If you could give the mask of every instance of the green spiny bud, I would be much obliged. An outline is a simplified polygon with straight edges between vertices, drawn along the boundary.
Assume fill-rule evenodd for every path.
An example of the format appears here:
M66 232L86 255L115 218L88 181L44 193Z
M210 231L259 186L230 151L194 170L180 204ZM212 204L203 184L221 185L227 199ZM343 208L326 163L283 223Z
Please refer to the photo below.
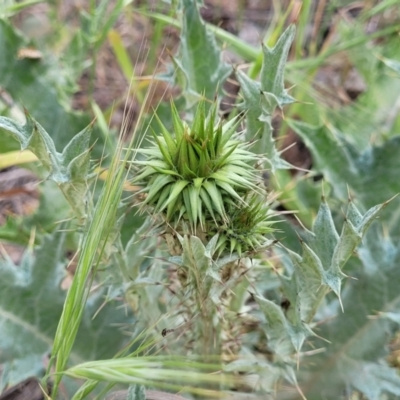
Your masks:
M216 106L214 105L206 118L204 102L200 102L191 128L181 120L174 105L172 105L173 133L170 133L159 119L160 135L153 133L154 139L152 148L140 150L148 158L144 161L135 161L139 171L133 183L142 184L145 201L141 204L153 213L161 214L165 220L176 228L182 218L187 222L193 232L197 231L199 223L202 231L209 222L225 225L230 221L228 210L234 204L236 208L246 206L244 199L249 192L261 192L261 179L254 165L260 158L246 149L246 144L237 137L236 130L239 120L232 120L224 125L216 120ZM240 248L236 244L233 248Z

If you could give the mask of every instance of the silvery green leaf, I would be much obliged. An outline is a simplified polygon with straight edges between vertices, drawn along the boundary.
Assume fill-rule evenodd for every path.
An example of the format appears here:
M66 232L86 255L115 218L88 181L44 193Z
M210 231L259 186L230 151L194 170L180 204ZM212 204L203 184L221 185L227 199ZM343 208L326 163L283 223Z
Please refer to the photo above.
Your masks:
M246 141L254 141L254 145L250 149L254 151L257 149L257 153L265 155L272 169L273 170L283 168L290 168L290 165L280 158L280 152L276 149L275 142L273 138L272 117L272 113L275 106L269 107L266 95L261 92L260 84L250 79L247 75L240 71L237 71L237 77L241 87L241 90L244 101L243 108L246 113Z
M183 243L183 252L182 257L184 265L195 273L200 273L200 275L204 275L208 268L211 262L211 257L206 254L206 248L198 237L194 236L187 236L185 235Z
M50 135L57 149L63 149L75 135L90 123L92 117L81 112L72 111L70 105L71 93L76 91L75 79L70 79L72 70L77 72L76 80L81 72L81 61L78 68L65 68L65 62L69 63L70 59L66 57L61 64L57 57L46 57L36 60L18 57L19 50L30 46L30 39L23 36L19 30L15 28L11 22L0 19L0 47L1 51L0 64L0 85L11 97L15 103L15 109L20 108L19 104L23 105L29 112L44 128ZM13 142L2 138L0 144L0 151L3 152L16 149ZM100 135L97 139L96 151L100 151L96 154L101 156L104 143ZM87 52L82 56L87 58ZM113 140L112 135L108 139Z
M333 291L338 297L341 305L341 290L342 282L346 275L342 271L345 264L360 243L366 231L363 227L368 227L386 203L374 207L363 215L351 201L349 205L348 217L345 221L340 237L337 233L329 208L323 199L312 232L308 232L309 243L301 242L302 250L301 256L287 248L287 252L291 261L287 268L288 276L281 276L283 294L287 303L283 310L277 305L271 302L263 303L264 309L260 305L267 319L275 320L273 332L281 331L281 343L291 344L298 353L308 335L315 335L310 326L319 307L329 291ZM288 361L288 348L282 346L274 351L279 355L282 350ZM350 219L355 223L356 227L351 223ZM282 259L287 264L288 260Z
M63 309L66 292L60 286L63 279L66 275L65 269L67 261L65 257L65 231L60 231L50 235L46 235L41 245L32 252L27 250L20 265L16 266L9 260L0 260L0 293L0 324L1 328L0 343L0 362L4 366L2 379L3 383L12 385L16 384L30 376L42 376L45 369L44 358L51 349L59 318ZM124 311L116 309L115 304L106 304L97 317L92 319L94 314L104 302L104 291L90 295L84 312L85 316L78 334L71 356L72 362L80 362L100 356L112 356L124 342L124 335L112 325L128 321Z
M389 349L388 344L398 328L398 319L399 298L398 283L400 279L400 253L399 246L388 237L384 235L378 225L373 225L364 238L362 244L357 251L361 262L352 274L357 279L346 279L342 297L344 314L336 302L330 302L326 305L331 311L332 317L319 327L318 334L332 342L328 344L314 343L315 347L323 346L326 350L319 355L313 356L313 366L307 369L306 375L300 374L306 398L310 400L325 398L338 398L345 388L359 391L369 399L379 399L384 395L390 398L398 398L400 391L400 382L397 371L386 364Z
M283 33L275 46L271 49L263 46L263 63L259 82L254 81L241 71L237 71L237 77L241 87L241 91L244 101L243 108L246 113L246 140L251 141L255 141L252 150L258 153L266 156L272 170L281 169L286 169L292 167L287 162L280 158L280 154L275 145L275 141L273 137L272 118L274 111L277 107L281 108L286 104L292 103L294 99L286 93L288 92L284 89L284 72L287 56L295 34L295 27L292 25Z
M218 268L222 268L225 265L238 260L241 258L235 251L234 253L224 256L215 261L215 262L218 267Z
M395 322L400 325L400 313L396 312L381 312L380 315L389 319L394 322Z
M386 365L381 365L377 363L359 362L361 361L352 363L352 368L355 368L349 374L349 384L357 390L358 390L365 395L368 400L380 400L385 393L389 393L395 395L397 399L400 395L400 377L397 370Z
M215 248L217 244L219 236L220 235L216 234L210 239L206 246L206 252L207 256L211 258L213 255L215 251Z
M262 390L268 393L274 393L276 390L276 383L285 373L284 369L267 361L254 357L254 354L248 352L242 356L244 357L224 365L224 371L230 372L232 371L245 372L249 373L243 377L244 381L247 385L255 390ZM262 397L266 399L270 397Z
M179 84L183 91L183 95L186 101L186 108L190 108L194 105L203 97L212 101L217 93L222 93L222 85L231 72L232 68L221 60L221 50L217 44L213 34L205 25L200 15L196 1L188 0L183 0L181 40L178 56L173 58L173 68L170 68L169 73L162 78L174 81Z
M284 74L285 66L289 51L295 36L295 32L296 30L295 25L290 25L281 36L275 46L271 49L266 46L263 46L263 55L264 57L263 64L260 76L261 87L261 91L273 94L277 98L279 107L282 107L283 105L292 103L294 100L287 92L284 87Z
M271 301L259 296L253 296L259 305L262 312L266 318L267 326L265 330L268 340L268 345L274 353L278 355L284 361L289 361L295 350L291 338L291 328L281 308Z
M33 119L27 112L25 125L21 125L6 117L0 117L0 128L8 132L16 139L20 142L22 150L27 149L31 150L38 158L45 168L49 173L49 178L56 182L78 217L84 217L86 212L86 206L88 185L90 156L89 149L89 143L91 132L91 126L86 128L75 136L64 149L62 153L57 152L53 140L40 124Z
M179 266L183 266L183 260L181 256L173 256L168 258L169 262L171 262L171 263Z
M310 240L309 245L320 259L324 270L329 268L334 251L339 239L339 236L334 225L330 210L324 198L322 200L318 213L313 225L313 238Z
M400 181L398 177L398 171L400 167L400 160L398 156L400 149L400 136L393 136L384 141L380 146L369 145L361 151L355 147L345 135L331 126L313 126L296 120L287 120L288 124L302 139L312 154L315 165L315 170L323 173L324 179L331 184L334 195L345 200L350 189L351 194L364 209L368 209L378 204L383 203L400 192ZM385 213L381 216L392 225L395 230L399 220L397 214ZM399 205L398 199L392 204L393 209ZM358 225L348 216L353 225Z
M145 386L136 384L134 385L130 385L128 391L127 395L126 400L146 400Z
M327 288L323 286L323 278L324 272L321 263L316 255L306 244L302 244L303 252L303 256L299 257L296 253L288 250L291 259L295 268L291 281L294 288L287 294L292 303L294 299L296 306L295 310L299 313L301 321L308 323L312 320L321 301L327 292ZM285 286L289 285L287 282Z

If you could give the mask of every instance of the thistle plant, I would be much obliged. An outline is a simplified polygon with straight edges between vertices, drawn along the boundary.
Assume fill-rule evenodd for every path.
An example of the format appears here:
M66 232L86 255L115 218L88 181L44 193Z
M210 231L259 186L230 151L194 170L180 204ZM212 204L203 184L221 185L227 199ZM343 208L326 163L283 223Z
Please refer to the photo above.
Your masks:
M225 362L237 357L237 362L231 362L225 367L230 371L256 373L260 378L260 385L247 381L246 389L273 392L277 383L284 378L298 388L295 369L308 338L315 335L313 321L319 307L329 292L334 292L342 305L341 288L344 277L343 266L359 244L369 225L387 203L383 203L370 209L364 214L350 202L341 234L337 232L329 207L323 200L312 232L304 232L303 253L299 255L282 243L274 254L282 257L278 270L267 268L265 260L255 255L273 244L274 240L266 238L273 231L267 199L267 192L261 177L261 166L270 165L272 174L288 165L280 159L280 153L276 150L272 133L271 119L276 107L281 108L292 101L284 89L283 70L290 45L294 37L294 28L289 26L273 49L265 48L260 83L238 72L244 103L246 126L243 137L248 139L263 136L255 143L246 143L237 132L241 120L235 119L222 123L217 120L216 103L206 115L204 102L200 102L191 125L183 121L172 104L173 130L169 130L160 122L160 133L153 132L152 147L141 150L146 159L133 162L138 170L133 183L141 185L141 208L152 216L159 231L166 238L171 257L169 261L178 268L166 278L168 282L177 282L173 292L178 301L171 300L172 307L166 309L170 316L181 318L180 323L188 321L190 327L185 334L185 348L188 353L217 357ZM250 361L248 355L253 353L255 348L261 351ZM270 299L266 287L276 296L274 300ZM153 271L161 265L155 263Z
M148 11L157 22L154 31L159 39L166 24L182 30L179 50L166 74L152 74L180 89L179 112L191 111L200 98L212 99L217 92L216 105L201 101L193 119L186 123L172 104L172 130L160 123L149 149L141 149L143 159L134 162L135 183L141 185L141 210L152 215L145 224L134 215L125 215L132 193L124 193L128 151L120 164L122 146L107 129L107 120L114 121L111 109L104 112L91 100L97 122L85 128L94 115L70 110L71 72L79 64L96 66L87 56L108 37L128 81L135 70L117 30L107 33L128 1L118 0L110 14L107 0L101 0L82 12L82 24L73 36L61 65L54 56L34 60L20 56L33 38L26 38L2 16L0 20L0 88L0 135L2 168L37 158L43 166L25 165L41 178L39 210L28 217L7 215L7 224L1 227L1 240L29 246L18 266L1 246L0 268L0 359L1 367L0 391L3 399L37 377L45 388L51 377L53 400L66 397L75 400L86 398L97 387L96 398L124 397L145 400L145 386L177 392L183 389L208 399L216 392L198 387L206 382L219 391L236 386L229 398L258 398L315 399L362 398L374 400L400 397L400 380L393 341L399 329L400 233L399 197L383 212L388 200L400 192L399 159L400 146L398 108L386 109L397 102L399 82L382 71L383 63L398 74L398 25L393 1L371 8L367 3L357 19L341 9L350 24L341 24L334 36L308 38L307 32L315 16L307 4L300 10L298 27L290 26L282 33L288 15L275 15L263 42L275 45L256 49L225 31L202 21L197 0L177 0L176 18ZM318 75L326 76L327 60L359 74L369 83L355 103L328 107L313 80ZM217 112L221 93L232 68L221 59L221 42L251 63L248 69L234 68L240 89L237 105L246 117L220 122ZM294 177L285 170L291 167L274 140L287 134L288 126L301 137L312 156L312 173ZM276 199L288 212L298 212L299 225L283 217L278 226L284 233L273 250L271 210L261 174L264 165L269 167L271 190L283 191ZM134 132L146 131L153 89L143 99L139 84L132 93L141 105ZM148 232L149 223L166 243L171 257L165 259L165 249L154 235L141 242L141 232ZM73 396L71 381L61 382L64 375L88 380ZM104 397L113 384L133 385L125 396L118 392ZM109 167L105 184L90 165L101 158L101 169ZM65 280L68 254L76 254L76 271ZM99 139L101 130L110 146L103 151L101 139L91 147L90 132ZM363 26L378 17L380 22L368 36ZM163 60L157 39L149 52ZM44 354L52 353L45 378L43 368ZM16 138L24 152L14 152L10 137ZM21 126L22 108L19 98L27 108L26 123ZM216 372L235 372L235 382ZM273 128L273 119L283 115L279 130ZM161 351L168 349L162 356L154 355L155 345ZM170 397L148 390L147 396ZM318 200L328 186L329 198ZM340 212L347 197L349 201L346 213ZM63 287L72 278L68 295ZM82 76L83 70L74 70L74 77ZM324 176L322 181L314 181L315 174ZM65 48L65 35L57 35ZM5 14L17 12L11 5ZM285 68L288 55L295 56ZM103 157L110 148L114 156Z
M134 162L140 169L133 183L143 185L142 194L145 198L142 204L142 210L148 210L154 215L161 216L165 227L170 227L174 232L196 234L208 241L215 234L220 234L215 253L220 256L225 250L232 252L254 251L265 242L265 235L271 231L268 215L268 209L265 205L265 190L256 164L261 162L261 157L247 150L247 145L240 138L237 129L240 121L236 118L223 125L218 119L215 104L206 117L205 102L200 102L191 126L181 120L174 105L171 106L174 132L170 133L159 119L161 135L153 134L154 139L152 148L140 150L148 159Z
M204 354L219 354L236 352L226 342L230 336L227 331L236 323L227 319L231 301L230 287L236 283L246 269L241 259L270 245L272 241L267 239L267 234L272 232L266 189L263 183L259 167L263 162L262 157L249 151L248 144L243 141L238 131L240 119L233 119L224 124L217 117L217 104L213 105L207 115L204 101L200 101L191 126L181 119L174 105L172 104L173 133L169 131L159 120L160 134L153 132L152 147L140 151L147 159L134 162L138 172L133 182L143 187L140 194L143 199L140 207L151 214L160 233L166 237L173 263L178 266L178 274L181 290L180 297L185 299L185 320L189 320L196 316L196 325L192 342L199 344L198 351Z

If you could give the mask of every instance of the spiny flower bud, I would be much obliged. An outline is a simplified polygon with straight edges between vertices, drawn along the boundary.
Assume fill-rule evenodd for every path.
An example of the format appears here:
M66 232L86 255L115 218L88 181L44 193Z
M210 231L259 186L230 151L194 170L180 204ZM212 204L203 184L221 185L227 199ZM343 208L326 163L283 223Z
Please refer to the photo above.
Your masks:
M140 207L160 216L177 231L181 223L190 227L191 233L195 233L199 228L203 232L213 226L210 232L221 233L221 241L225 235L229 243L229 249L238 251L254 249L260 242L262 235L272 229L256 228L256 224L265 224L267 209L261 204L255 203L250 193L260 194L264 191L259 172L255 166L261 157L247 150L247 144L240 140L236 132L239 121L234 119L224 124L218 121L216 105L212 106L206 117L205 102L200 102L191 127L181 119L172 103L173 134L169 131L158 118L161 135L153 134L153 144L151 148L139 150L147 157L145 161L134 161L139 171L133 182L143 186L142 193L145 198ZM226 248L219 244L219 254ZM225 227L233 232L223 234ZM249 231L258 236L249 237ZM252 199L250 205L246 199Z
M217 244L215 250L218 256L227 251L231 253L236 252L241 257L242 253L256 251L266 246L267 242L265 236L274 230L272 226L274 222L270 220L271 215L263 197L253 193L246 198L247 205L240 207L231 206L229 212L230 217L228 223L217 226L210 224L207 234L211 238L215 233L219 235Z

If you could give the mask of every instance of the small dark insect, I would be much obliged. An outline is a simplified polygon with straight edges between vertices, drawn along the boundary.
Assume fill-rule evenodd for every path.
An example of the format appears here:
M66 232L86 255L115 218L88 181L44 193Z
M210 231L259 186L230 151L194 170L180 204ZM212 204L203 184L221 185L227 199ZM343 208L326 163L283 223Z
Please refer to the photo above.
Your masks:
M286 312L289 308L291 304L289 300L286 298L282 298L280 305L282 309Z
M170 333L174 331L174 329L168 329L164 328L161 333L164 338L168 333Z
M185 322L175 328L171 329L164 328L161 332L161 334L164 338L167 334L174 332L178 333L182 332L182 335L184 331L183 328L187 327L189 323L188 321Z

